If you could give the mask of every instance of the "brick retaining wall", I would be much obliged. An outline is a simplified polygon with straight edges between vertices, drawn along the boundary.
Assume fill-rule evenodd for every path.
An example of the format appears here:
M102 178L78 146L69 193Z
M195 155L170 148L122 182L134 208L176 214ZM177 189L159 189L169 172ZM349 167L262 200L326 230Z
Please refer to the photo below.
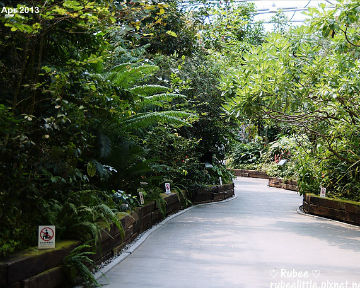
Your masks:
M235 176L245 177L258 178L264 179L268 179L269 177L265 172L261 171L254 170L238 169L233 169L233 172Z
M230 183L232 184L225 184L221 186L220 185L212 186L206 188L202 190L196 191L192 193L192 200L194 204L202 203L206 203L210 202L219 201L232 197L234 194L234 183Z
M258 178L265 179L269 179L269 181L268 186L273 187L285 189L294 191L298 191L298 189L297 182L293 180L285 180L267 175L266 172L254 170L238 169L233 169L233 172L235 176L245 177Z
M327 198L323 198L319 196L312 194L305 194L303 201L303 208L304 212L344 222L360 226L360 203L355 202L351 203L350 201L335 199Z
M285 180L273 177L270 177L269 180L269 186L272 187L280 188L294 191L298 191L298 188L297 181L293 180Z

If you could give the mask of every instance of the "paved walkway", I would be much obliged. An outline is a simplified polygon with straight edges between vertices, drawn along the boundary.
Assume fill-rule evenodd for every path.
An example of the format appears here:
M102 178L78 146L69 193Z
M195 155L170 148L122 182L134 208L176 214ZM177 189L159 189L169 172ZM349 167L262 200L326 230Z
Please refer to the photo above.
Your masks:
M229 202L198 206L171 220L154 233L131 255L107 273L101 281L106 287L139 288L165 287L180 288L246 287L303 288L317 287L326 288L360 288L360 229L332 221L297 214L296 210L303 200L297 193L281 189L269 188L266 180L246 178L237 178L235 185L238 198Z

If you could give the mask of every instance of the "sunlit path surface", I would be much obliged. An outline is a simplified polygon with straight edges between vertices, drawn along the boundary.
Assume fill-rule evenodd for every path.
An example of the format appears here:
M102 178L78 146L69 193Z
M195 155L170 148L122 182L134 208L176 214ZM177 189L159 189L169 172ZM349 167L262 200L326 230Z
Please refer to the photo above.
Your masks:
M267 180L239 178L235 181L237 198L229 202L199 206L173 219L152 234L136 251L106 274L101 280L105 287L129 287L133 288L146 287L201 287L205 288L214 287L293 287L297 288L318 287L360 287L360 229L331 221L301 215L296 212L303 199L295 192L267 187Z

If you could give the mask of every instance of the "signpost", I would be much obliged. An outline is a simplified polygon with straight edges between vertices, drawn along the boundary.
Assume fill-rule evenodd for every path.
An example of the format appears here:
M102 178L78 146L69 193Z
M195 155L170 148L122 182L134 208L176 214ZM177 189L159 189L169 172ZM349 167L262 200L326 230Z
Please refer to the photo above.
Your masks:
M143 205L144 203L144 197L142 192L137 193L139 194L140 200L140 204Z
M222 177L219 177L220 186L224 185L223 184L222 179Z
M324 197L322 198L326 197L326 188L321 186L320 187L320 197Z
M170 184L171 183L165 183L165 188L166 192L164 193L169 194L171 193Z
M47 225L49 226L39 226L38 235L38 249L48 249L55 248L55 226L53 226Z

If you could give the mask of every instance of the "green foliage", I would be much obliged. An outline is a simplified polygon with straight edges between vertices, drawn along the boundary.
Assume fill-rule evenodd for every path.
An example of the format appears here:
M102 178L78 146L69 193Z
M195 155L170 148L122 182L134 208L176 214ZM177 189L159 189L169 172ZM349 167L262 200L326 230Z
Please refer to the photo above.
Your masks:
M321 178L321 170L320 161L314 158L310 153L306 153L306 150L298 156L298 163L296 167L298 172L297 173L298 175L297 180L299 188L300 193L312 193L319 194L320 190Z
M281 34L272 33L267 36L264 43L251 47L241 55L240 65L233 66L223 78L222 89L229 97L227 108L229 113L254 122L260 119L270 122L281 122L291 128L292 132L301 135L306 135L309 141L309 147L301 147L297 160L296 169L298 175L301 192L313 192L318 193L320 185L327 187L329 195L355 200L359 199L358 168L360 151L358 137L359 125L358 121L359 111L359 52L357 27L358 28L358 1L338 2L335 9L311 8L308 13L313 17L309 25L300 27ZM301 141L295 145L301 146ZM281 147L271 147L277 149Z
M266 152L263 157L266 161L279 161L282 159L290 159L296 154L299 141L302 141L303 145L306 145L306 138L293 136L292 137L282 136L277 140L273 142L268 144L268 147Z
M279 139L269 143L264 143L260 138L256 141L245 143L239 143L234 145L233 152L230 157L231 165L235 168L252 169L264 171L270 176L288 179L293 179L299 177L298 170L299 160L301 161L303 157L302 152L310 147L306 137L294 136L281 136ZM285 160L285 164L279 165L280 160ZM301 143L301 148L299 148L300 144Z
M180 7L181 1L171 0L165 3L157 1L148 1L143 0L131 2L126 8L122 7L122 15L121 20L123 28L126 34L126 39L134 46L141 45L149 45L147 50L153 54L158 53L167 55L171 55L175 52L181 55L189 55L194 52L197 45L195 36L196 30L192 29L192 20L187 15L186 11L181 11Z
M260 159L263 148L263 144L256 142L252 142L248 143L242 143L236 144L230 157L231 157L231 163L232 167L236 168L240 168L243 167L243 164L259 164Z
M286 31L289 27L288 19L285 14L282 10L278 10L275 14L271 19L271 22L273 22L273 31L276 33L285 33Z
M208 24L204 25L203 35L204 47L217 50L236 48L234 49L239 49L238 45L254 44L261 43L263 35L264 35L261 23L254 23L255 7L254 3L233 3L235 4L230 4L224 7L214 7L210 13L212 16L212 21Z
M12 240L5 241L2 239L1 238L0 247L0 257L3 257L8 255L14 252L16 248L20 246L21 245L20 241L16 241Z
M232 135L233 121L221 108L225 97L218 88L220 68L199 46L196 37L198 27L178 5L177 0L164 4L157 1L79 1L55 0L42 3L40 13L1 17L0 68L0 83L2 94L0 100L0 175L2 185L0 192L0 255L4 256L36 243L36 226L42 223L57 225L57 239L74 238L84 241L93 240L98 244L101 235L115 225L123 232L118 216L139 204L137 190L139 183L147 181L149 185L145 187L146 201L155 200L162 209L165 203L161 197L165 181L170 183L187 204L188 192L195 187L217 183L220 175L225 183L232 180L223 163ZM86 268L79 263L90 264L80 248L67 261L78 273L85 275L85 281L91 285L92 279L86 276ZM35 5L25 0L20 4L16 1L7 1L8 5ZM211 162L215 169L205 170L204 162Z
M190 125L186 118L196 119L192 113L172 109L172 102L185 96L167 92L167 87L147 85L146 80L160 68L141 59L141 49L128 50L117 34L123 23L114 24L116 13L110 2L88 3L81 1L51 1L44 4L39 15L30 14L24 17L2 18L1 36L7 40L0 43L1 59L1 86L3 91L0 103L1 135L1 157L0 174L3 185L0 191L1 239L1 254L5 255L11 252L36 243L36 226L41 223L56 224L59 238L99 239L100 232L114 223L122 231L115 212L122 209L122 201L113 202L113 189L128 188L140 177L128 172L132 169L140 171L142 148L132 140L138 129L149 129L160 123L172 123L177 126ZM123 7L125 13L128 7Z
M91 251L92 245L84 244L77 247L70 252L64 259L64 266L67 272L72 285L80 284L80 283L86 287L99 287L101 286L97 281L92 273L90 268L93 264L93 261L88 257L96 253Z
M298 176L296 167L298 154L298 149L299 143L303 143L300 145L307 146L307 141L306 137L294 136L290 137L286 136L282 136L277 140L268 144L266 151L262 154L262 165L260 165L261 169L265 171L268 175L276 177L288 179L289 178L295 178ZM284 164L280 165L282 159L286 162Z

